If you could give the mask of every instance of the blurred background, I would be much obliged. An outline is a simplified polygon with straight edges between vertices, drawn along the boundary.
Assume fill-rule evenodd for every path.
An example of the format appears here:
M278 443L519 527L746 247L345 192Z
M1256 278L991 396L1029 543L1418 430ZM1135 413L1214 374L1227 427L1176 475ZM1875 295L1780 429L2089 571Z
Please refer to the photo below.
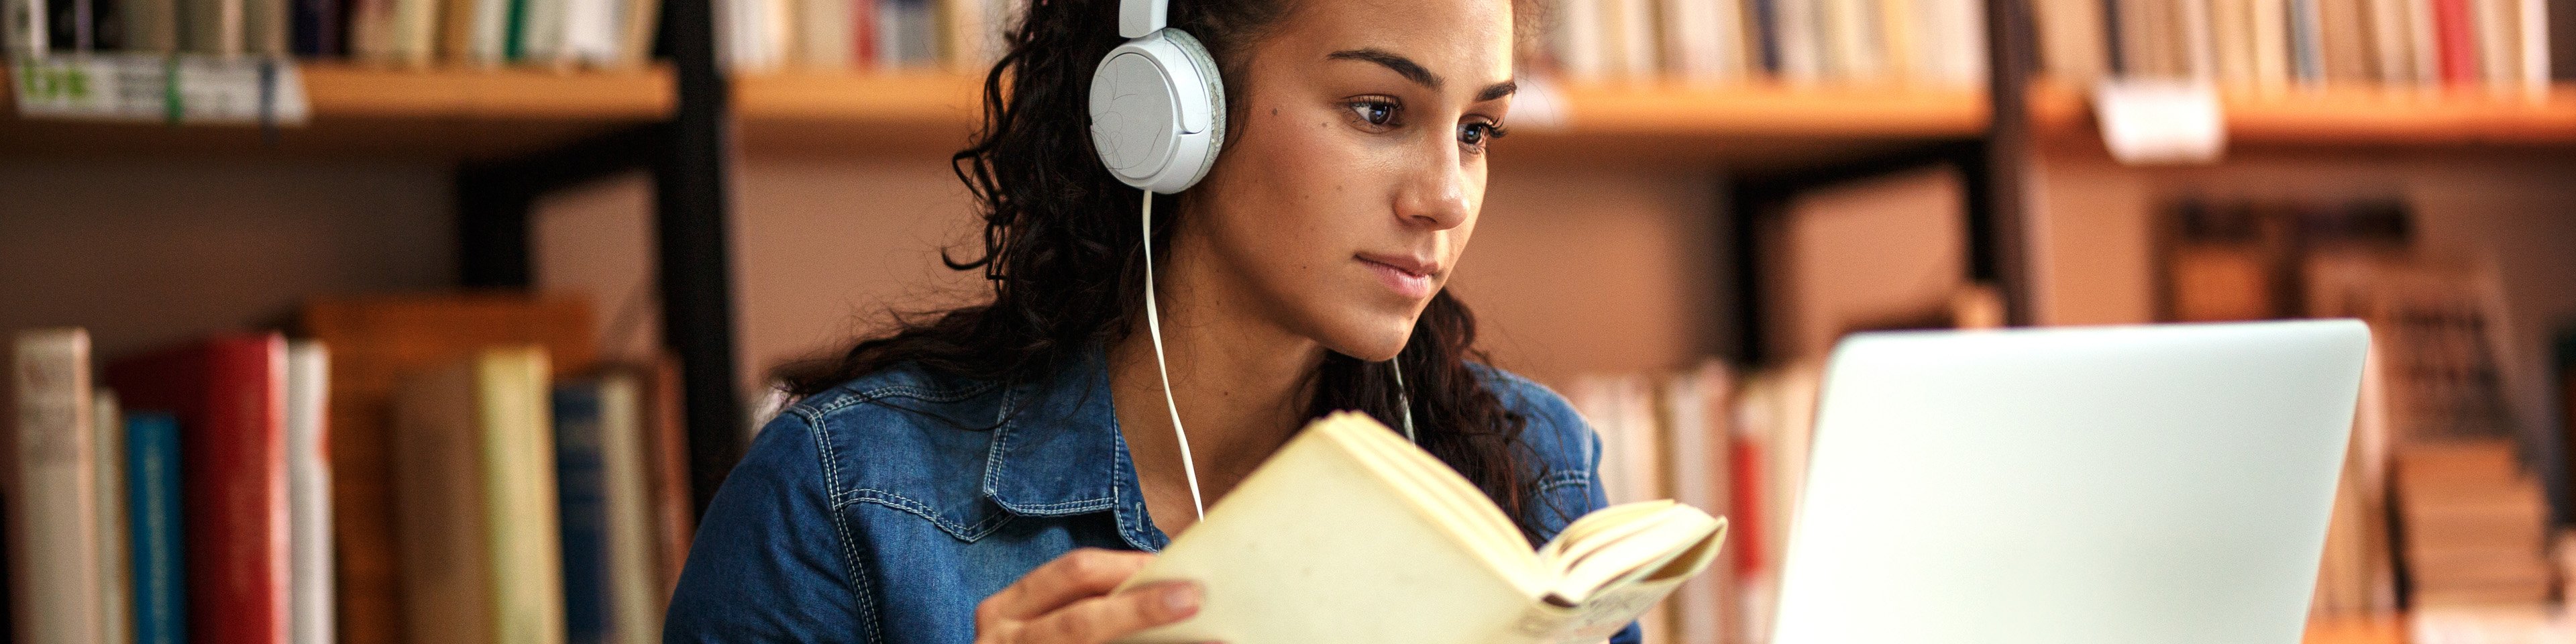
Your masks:
M882 327L891 314L973 301L974 274L943 270L939 252L974 240L973 206L946 163L978 122L977 90L1018 1L989 0L3 0L11 88L0 124L0 329L18 332L9 391L9 635L20 642L176 642L185 637L307 642L651 642L695 513L775 406L774 370ZM1840 335L1863 330L2356 316L2373 324L2376 348L2313 606L2311 642L2576 641L2560 610L2576 559L2568 468L2576 395L2576 26L2569 0L1550 0L1545 29L1523 54L1510 140L1498 143L1477 240L1451 284L1479 315L1494 362L1564 391L1605 435L1612 500L1677 497L1737 522L1723 563L1647 617L1649 642L1759 644L1802 467L1822 357ZM422 574L442 556L497 557L526 555L525 574L462 580ZM542 463L496 463L438 438L546 451ZM550 616L537 631L506 631L498 614ZM552 516L484 531L469 516ZM208 401L267 400L245 415Z

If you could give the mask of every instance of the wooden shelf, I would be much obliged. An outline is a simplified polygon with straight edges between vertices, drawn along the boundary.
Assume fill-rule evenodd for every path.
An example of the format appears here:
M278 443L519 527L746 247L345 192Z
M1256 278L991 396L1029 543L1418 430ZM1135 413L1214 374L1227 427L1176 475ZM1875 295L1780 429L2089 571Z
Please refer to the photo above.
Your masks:
M2576 145L2576 86L2561 85L2540 96L2495 94L2481 89L2433 91L2369 88L2298 90L2277 93L2227 92L2220 97L2230 145L2352 147L2417 146L2487 146L2512 147ZM2088 92L2064 83L2033 83L2029 106L2034 131L2050 136L2098 138Z
M1776 84L1695 86L1667 83L1572 85L1555 91L1556 119L1532 103L1546 100L1526 91L1515 108L1512 140L1502 143L1503 156L1543 157L1582 162L1630 160L1636 162L1710 161L1731 163L1802 162L1930 139L1958 139L1979 136L1989 119L1984 93L1973 89L1938 90L1902 87L1794 87ZM736 78L734 100L746 147L757 151L850 155L945 154L961 146L980 116L980 78L945 73L879 74L785 72Z
M253 155L459 159L496 158L544 149L625 126L663 120L671 116L675 103L674 79L667 65L625 70L394 68L335 62L311 62L300 66L312 115L307 126L268 133L249 125L169 125L19 119L5 97L0 97L0 149L9 157L156 157L172 155Z

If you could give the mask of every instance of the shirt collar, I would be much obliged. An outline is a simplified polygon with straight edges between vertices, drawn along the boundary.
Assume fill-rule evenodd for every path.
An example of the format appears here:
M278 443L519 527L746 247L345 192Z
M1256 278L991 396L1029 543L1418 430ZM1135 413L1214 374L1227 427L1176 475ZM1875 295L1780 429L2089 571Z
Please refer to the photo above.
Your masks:
M1007 417L994 431L981 492L1001 508L1016 515L1052 517L1111 511L1121 537L1131 546L1144 551L1159 551L1169 540L1148 517L1133 462L1118 426L1102 347L1094 343L1053 373L1013 387L1002 411Z

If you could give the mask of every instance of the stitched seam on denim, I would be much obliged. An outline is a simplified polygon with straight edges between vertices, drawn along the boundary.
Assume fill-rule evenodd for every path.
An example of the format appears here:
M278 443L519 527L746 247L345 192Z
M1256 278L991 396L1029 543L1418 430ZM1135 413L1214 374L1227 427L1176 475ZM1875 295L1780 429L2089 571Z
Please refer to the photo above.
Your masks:
M1571 486L1588 485L1588 477L1587 473L1577 470L1558 471L1542 477L1534 486L1538 492L1546 492L1561 487Z
M842 515L834 491L840 488L838 466L834 457L827 425L813 422L812 418L799 415L807 423L807 430L815 442L825 478L828 515L833 525L844 561L844 573L850 578L859 620L865 627L866 641L872 643L880 641L872 586L861 568L860 558L846 518Z

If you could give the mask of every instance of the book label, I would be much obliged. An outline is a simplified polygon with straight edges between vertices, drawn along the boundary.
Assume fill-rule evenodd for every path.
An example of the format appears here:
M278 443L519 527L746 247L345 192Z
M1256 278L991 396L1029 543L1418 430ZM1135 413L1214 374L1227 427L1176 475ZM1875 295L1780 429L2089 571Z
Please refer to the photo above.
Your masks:
M175 124L245 124L303 126L310 108L296 65L289 59L103 54L84 56L60 56L14 61L11 88L21 118L164 122Z

